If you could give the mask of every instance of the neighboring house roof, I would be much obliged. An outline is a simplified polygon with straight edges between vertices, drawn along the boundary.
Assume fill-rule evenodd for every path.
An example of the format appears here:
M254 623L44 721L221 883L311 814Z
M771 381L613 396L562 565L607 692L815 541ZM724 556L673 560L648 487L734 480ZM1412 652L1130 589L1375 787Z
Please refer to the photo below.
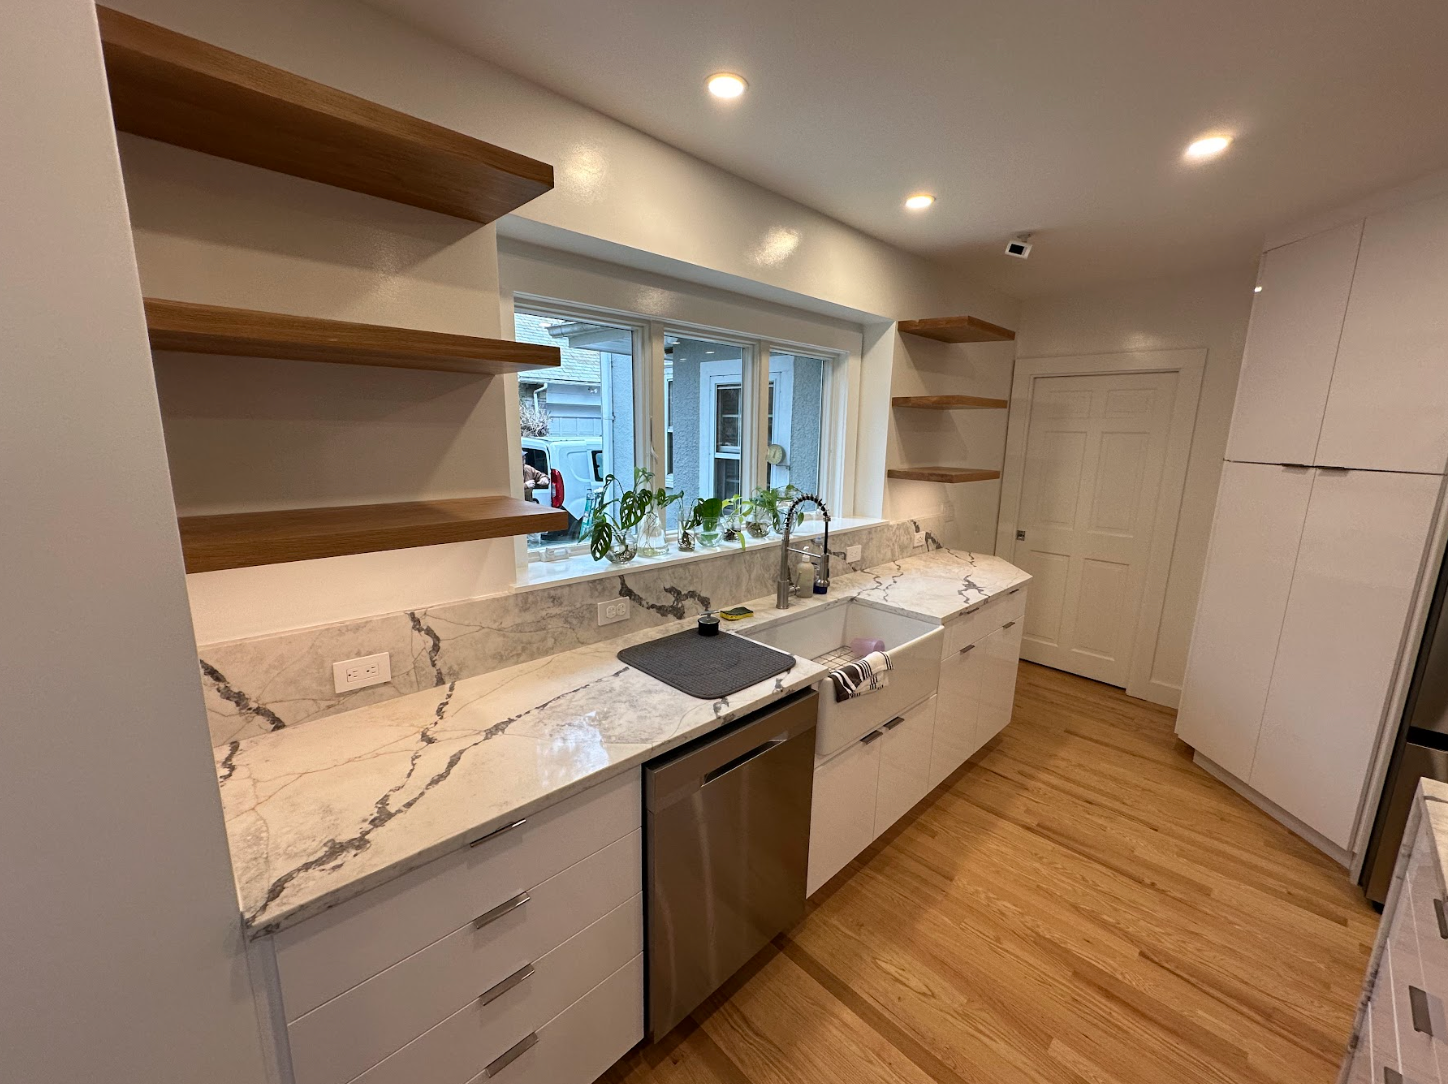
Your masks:
M546 318L519 311L515 318L515 338L520 342L559 347L561 351L561 367L554 369L526 371L520 374L520 380L532 383L571 383L599 386L602 378L599 352L592 350L575 348L568 345L566 339L556 338L548 331L548 323L557 323L556 318Z

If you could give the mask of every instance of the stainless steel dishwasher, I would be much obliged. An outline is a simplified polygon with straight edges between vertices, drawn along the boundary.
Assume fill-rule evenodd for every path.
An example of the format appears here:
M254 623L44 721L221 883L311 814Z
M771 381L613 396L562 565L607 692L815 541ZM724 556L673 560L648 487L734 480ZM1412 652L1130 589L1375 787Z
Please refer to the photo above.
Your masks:
M659 1040L775 936L795 924L804 912L818 696L812 688L751 716L725 731L711 734L644 766L647 897L647 1009L650 1039Z

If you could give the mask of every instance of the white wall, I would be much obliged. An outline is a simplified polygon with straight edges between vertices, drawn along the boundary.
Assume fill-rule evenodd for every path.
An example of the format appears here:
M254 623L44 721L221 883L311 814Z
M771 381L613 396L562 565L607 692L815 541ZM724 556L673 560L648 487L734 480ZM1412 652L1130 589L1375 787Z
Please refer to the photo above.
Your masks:
M835 317L886 324L893 319L966 312L1009 324L1016 303L470 56L370 8L342 0L255 0L243 5L205 0L117 0L121 10L553 163L558 187L498 224L506 234ZM124 146L145 288L186 299L488 334L499 316L493 230L138 140ZM514 456L505 449L504 382L402 373L307 372L300 364L162 358L159 373L179 501L188 512L508 490ZM513 544L504 540L191 576L189 584L198 639L204 643L471 597L508 587ZM858 510L873 515L882 502L887 401L863 398L857 463L867 492ZM877 333L864 358L865 378L888 384L895 344Z
M0 949L0 1077L25 1084L205 1082L251 1084L263 1080L259 1039L240 942L240 922L198 681L160 425L92 7L88 0L12 5L0 49L0 125L7 147L0 159L0 231L6 239L6 285L0 297L0 546L5 621L0 626L0 686L5 690L0 745Z
M1152 663L1151 681L1169 697L1180 690L1194 617L1251 304L1255 265L1178 279L1122 285L1069 296L1029 299L1023 304L1017 344L1017 357L1063 356L1205 346L1208 352L1162 619Z

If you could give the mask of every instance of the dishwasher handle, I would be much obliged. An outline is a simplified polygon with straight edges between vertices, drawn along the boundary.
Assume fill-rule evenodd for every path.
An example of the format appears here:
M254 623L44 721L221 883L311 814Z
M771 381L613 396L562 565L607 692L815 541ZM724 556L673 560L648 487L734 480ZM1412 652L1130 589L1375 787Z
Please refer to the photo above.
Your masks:
M741 766L751 760L783 744L787 739L783 736L778 736L768 741L728 762L720 767L706 773L702 778L702 785L706 786L715 780Z

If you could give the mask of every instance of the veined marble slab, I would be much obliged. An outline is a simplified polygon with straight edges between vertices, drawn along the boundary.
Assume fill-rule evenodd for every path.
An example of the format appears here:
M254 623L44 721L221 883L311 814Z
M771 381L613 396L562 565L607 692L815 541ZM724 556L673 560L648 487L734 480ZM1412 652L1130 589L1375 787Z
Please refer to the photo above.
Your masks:
M715 702L694 699L622 664L615 658L619 648L679 631L675 623L437 686L290 728L227 743L216 750L218 775L242 914L252 937L287 927L458 848L494 828L560 800L822 679L825 669L801 658L789 672ZM998 557L938 550L874 569L835 577L830 595L794 601L789 612L776 610L771 599L754 601L755 617L728 627L742 634L803 610L840 604L854 597L899 613L943 620L979 605L992 595L1030 578Z

